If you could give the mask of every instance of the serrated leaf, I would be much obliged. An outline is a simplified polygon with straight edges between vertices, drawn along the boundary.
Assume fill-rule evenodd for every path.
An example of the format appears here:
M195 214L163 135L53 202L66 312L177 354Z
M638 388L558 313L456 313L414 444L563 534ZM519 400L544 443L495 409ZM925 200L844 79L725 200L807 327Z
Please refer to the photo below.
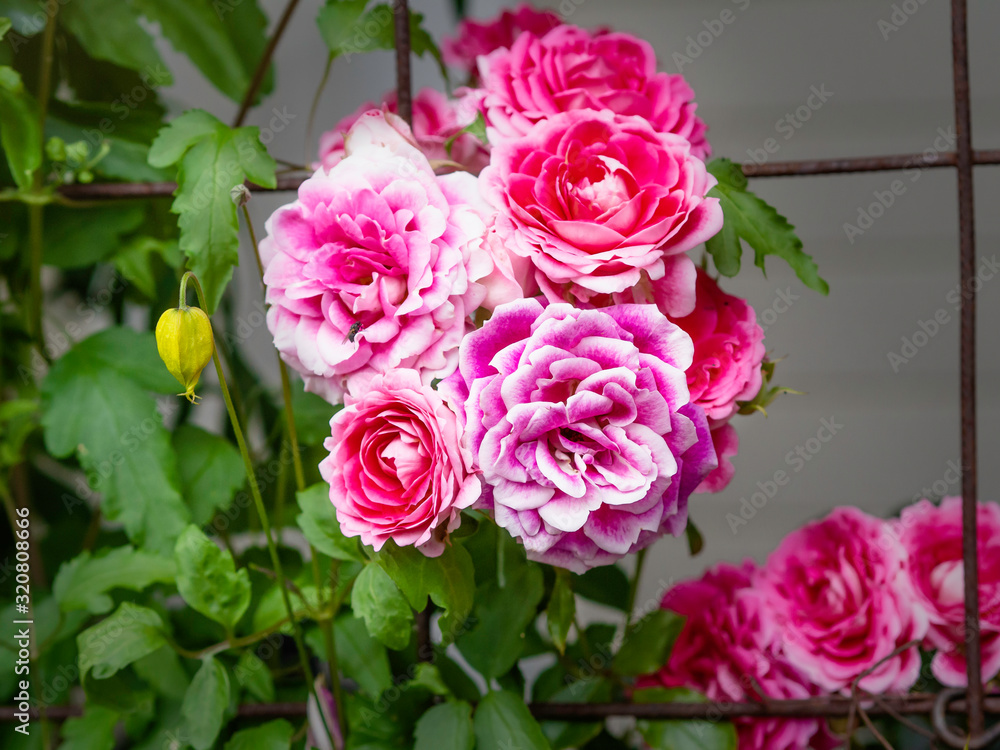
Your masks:
M162 129L149 150L149 164L162 168L178 163L177 189L171 211L179 215L180 245L205 291L209 314L214 312L238 262L238 224L236 208L230 197L230 189L248 179L267 188L275 185L275 163L260 143L258 128L252 127L230 128L203 110L191 110L172 121Z
M413 621L413 612L405 597L387 573L378 564L367 564L354 582L351 595L351 606L356 615L362 617L370 634L391 649L400 650L406 647L410 640Z
M174 560L124 546L110 550L105 554L93 558L88 550L60 566L53 584L53 593L64 613L81 608L95 614L102 614L111 610L113 602L108 592L118 588L141 591L154 583L172 583L176 574Z
M0 66L0 141L11 173L17 186L23 190L31 185L33 173L41 166L42 136L39 127L37 104L34 99L25 89L20 76L14 69L7 66Z
M330 485L320 482L296 494L297 501L302 512L296 520L306 538L315 549L332 558L342 560L364 560L357 539L345 537L340 528L335 509L329 497Z
M77 456L88 475L91 487L103 494L103 509L108 520L121 520L130 539L137 545L164 555L172 555L176 538L189 522L189 513L180 495L175 456L154 401L146 390L175 393L178 386L158 358L153 335L113 327L83 340L56 362L42 383L42 423L47 450L56 457Z
M251 594L249 576L245 568L236 570L234 560L228 550L222 550L206 537L197 526L191 525L178 538L175 550L175 559L177 566L177 587L182 597L192 608L231 631L249 606Z
M472 608L475 586L474 572L470 556L460 545L452 544L438 557L429 559L413 547L398 547L390 540L377 555L376 560L385 570L403 593L413 608L421 612L427 605L428 597L445 611L439 622L444 642L449 644L463 629L465 620Z
M230 680L226 668L212 656L202 660L202 664L194 677L183 701L181 711L184 720L183 729L187 742L197 750L209 750L214 744L224 723L225 715L230 703Z
M62 727L62 741L59 746L60 750L111 750L115 747L116 741L114 730L119 720L119 714L111 709L91 705L86 708L83 716L70 718Z
M474 718L474 730L478 748L517 748L521 750L550 750L550 745L539 725L529 711L523 700L518 696L506 691L492 691L485 696L477 707Z
M561 655L565 652L566 642L571 628L575 619L576 606L570 575L567 571L557 568L555 580L546 613L547 627L550 637Z
M684 625L684 618L667 610L655 610L635 624L626 634L625 639L614 659L613 666L616 673L626 676L635 676L653 673L661 668L668 662L671 650Z
M102 680L110 677L133 662L152 653L166 644L162 619L153 610L124 601L112 615L78 635L77 641L81 679L89 673L97 680Z
M225 744L224 750L288 750L295 728L287 721L283 719L278 719L253 728L239 731Z
M734 726L728 722L696 720L669 720L667 721L638 721L638 727L641 734L650 747L656 750L737 750L737 736ZM662 703L666 702L699 703L708 702L705 697L686 689L672 689L654 688L635 691L632 699L638 703Z
M464 701L449 701L430 708L419 720L416 725L414 750L472 750L475 744L472 716L472 707Z
M232 443L224 438L192 425L182 425L173 432L172 440L176 455L182 491L190 509L193 523L200 526L209 523L216 510L225 510L231 505L234 495L246 482L245 468L238 450Z
M153 39L139 23L140 17L131 3L118 0L74 0L65 4L58 16L59 22L67 28L93 58L110 62L125 68L140 72L163 65L158 53Z
M145 207L136 203L83 208L55 206L46 207L43 262L61 268L78 268L91 265L109 257L121 247L122 237L135 230L142 224L145 216Z
M363 621L351 615L344 615L336 619L334 631L336 648L340 665L346 675L355 680L372 698L376 698L393 684L387 653L383 645L370 636Z
M776 255L787 262L806 286L825 295L830 291L828 285L818 274L817 266L811 257L803 251L801 242L790 223L771 206L747 189L747 180L739 166L728 159L715 159L708 164L708 170L718 179L718 184L709 192L710 196L719 198L724 216L723 230L707 242L706 246L715 261L716 267L722 275L733 276L739 271L742 248L740 240L744 240L754 249L756 265L764 271L766 255Z
M150 21L159 24L162 33L177 51L187 56L191 61L216 88L235 102L240 102L248 89L251 77L259 56L249 61L248 52L262 50L266 41L255 40L252 44L248 42L249 36L255 32L251 26L244 27L241 34L234 33L213 4L202 0L133 0L136 8ZM263 29L256 29L257 36L263 36ZM240 47L247 48L245 53Z

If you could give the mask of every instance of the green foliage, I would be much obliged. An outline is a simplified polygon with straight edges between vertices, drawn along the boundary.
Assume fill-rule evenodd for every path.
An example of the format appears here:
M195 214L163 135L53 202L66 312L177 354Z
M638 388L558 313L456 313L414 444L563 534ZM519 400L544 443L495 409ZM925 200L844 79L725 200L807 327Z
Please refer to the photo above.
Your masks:
M183 700L181 711L187 740L195 750L209 750L214 744L225 722L226 713L230 703L230 679L226 667L213 657L208 657L202 661L202 665L194 677Z
M127 546L109 549L103 554L92 557L90 551L84 551L80 555L61 566L53 582L53 594L64 612L80 609L86 610L94 614L103 614L111 610L114 604L109 592L115 589L127 589L133 591L141 591L155 583L171 583L175 580L176 568L173 560Z
M718 179L718 184L709 192L710 196L719 198L724 215L723 230L705 244L718 270L724 276L734 276L739 272L742 252L741 240L745 240L754 250L756 265L764 271L766 255L776 255L787 262L806 286L825 295L830 291L828 285L818 274L818 268L810 256L803 251L801 241L794 232L794 227L772 207L747 189L747 180L739 166L728 159L716 159L708 164L709 171Z
M273 678L270 671L260 658L251 650L246 650L241 654L235 667L233 675L237 684L241 687L251 696L261 702L273 702L275 698L275 688Z
M294 728L290 723L284 720L275 720L251 729L247 729L236 732L230 740L224 745L224 750L286 750L290 747Z
M416 724L414 750L472 750L475 744L472 717L472 707L464 701L449 701L430 708Z
M254 127L230 128L204 110L189 110L162 129L150 148L149 164L162 168L177 165L177 189L171 211L179 215L180 247L189 260L191 269L198 277L205 291L209 313L214 312L238 262L238 221L236 207L230 196L230 189L248 179L265 187L275 187L275 163L259 141L259 130Z
M41 165L42 134L39 129L37 102L25 89L20 74L11 67L0 65L0 141L11 173L17 186L24 190L30 187L33 174Z
M573 590L582 597L624 612L628 607L628 601L629 583L628 578L621 568L616 565L610 565L591 569L584 574L573 576Z
M188 524L190 514L181 497L175 455L149 390L173 394L177 386L158 358L152 333L139 334L125 328L112 328L89 337L72 348L51 369L42 384L42 421L46 446L54 456L65 457L75 454L88 475L90 486L103 494L103 511L108 518L121 521L134 544L165 555L172 554L176 538Z
M576 603L572 587L572 580L568 571L557 569L548 607L546 611L548 632L560 654L564 653L568 636L575 619Z
M298 493L296 497L302 512L297 521L306 538L315 549L332 558L340 560L358 560L363 559L357 539L345 537L337 520L336 513L329 496L329 486L324 483L319 483Z
M667 610L655 610L636 623L626 633L625 639L614 660L614 669L619 675L634 676L648 674L656 671L667 663L674 644L683 627L684 618Z
M69 719L62 727L62 734L63 742L58 746L63 750L113 750L115 743L114 729L119 720L119 714L113 710L99 706L88 706L82 716Z
M192 608L222 625L228 632L232 631L249 606L251 594L249 576L245 568L236 570L234 561L230 553L221 549L205 536L198 527L191 525L178 538L175 550L175 560L177 567L177 587L183 598Z
M193 523L200 525L208 524L216 510L224 510L230 506L234 495L246 482L245 470L238 450L229 440L192 425L182 425L172 434L172 442L176 455L182 491L190 509Z
M124 236L136 230L143 223L145 212L140 204L123 204L86 208L67 208L59 206L51 206L45 209L46 234L43 260L46 264L64 268L77 268L92 265L109 257L120 247Z
M520 748L520 750L550 750L550 745L544 733L519 696L505 691L494 691L487 694L477 707L474 718L474 728L477 746L481 748Z
M343 615L335 621L335 643L341 667L346 675L354 679L369 696L376 698L393 685L392 675L385 647L369 634L363 621L351 615Z
M400 650L406 647L409 642L413 623L413 613L406 598L383 568L375 564L367 564L355 581L352 591L351 605L356 615L363 617L369 633L391 649Z
M696 720L638 721L638 728L643 738L650 747L656 750L737 750L737 734L732 724L727 722ZM633 699L637 703L669 702L692 703L704 703L708 701L705 697L686 689L672 689L654 688L635 691Z
M59 21L82 45L93 58L107 61L138 72L163 66L152 38L140 24L140 16L131 2L123 2L119 0L74 0L59 11ZM169 85L173 79L164 82Z
M154 652L166 644L163 622L159 615L150 609L124 601L113 614L80 634L77 639L81 677L85 679L89 673L95 680L105 680L137 660Z

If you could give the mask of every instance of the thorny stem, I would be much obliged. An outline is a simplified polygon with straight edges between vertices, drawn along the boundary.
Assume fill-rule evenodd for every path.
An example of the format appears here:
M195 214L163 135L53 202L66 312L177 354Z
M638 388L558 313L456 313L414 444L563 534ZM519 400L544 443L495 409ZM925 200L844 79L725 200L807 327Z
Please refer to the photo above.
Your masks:
M282 565L273 536L267 512L263 502L250 455L229 391L223 369L216 350L213 345L213 360L222 393L243 461L251 492L265 536L268 549L279 585L285 609L293 628L293 636L309 690L317 702L317 706L321 705L314 685L312 672L304 645L300 626L294 614ZM192 280L199 302L203 309L207 309L205 297L199 281L191 271L185 273L181 280L180 291L183 300L188 280ZM329 735L330 730L324 723L324 727Z

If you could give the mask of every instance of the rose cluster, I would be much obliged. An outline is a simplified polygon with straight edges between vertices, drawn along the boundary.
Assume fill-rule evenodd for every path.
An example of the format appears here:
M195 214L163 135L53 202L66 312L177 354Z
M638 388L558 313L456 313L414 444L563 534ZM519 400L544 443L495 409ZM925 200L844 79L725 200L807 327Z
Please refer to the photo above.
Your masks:
M396 115L395 97L364 105L322 137L316 173L301 185L297 200L272 214L262 246L270 332L283 359L303 376L307 389L345 407L334 419L322 468L343 532L379 549L388 540L439 555L466 508L481 508L523 544L531 558L582 572L647 546L661 535L683 533L691 493L719 490L730 481L737 440L730 418L762 389L763 333L749 304L727 293L685 254L720 231L724 219L704 160L710 151L690 88L681 77L658 72L650 44L630 35L563 24L556 15L523 6L488 23L467 22L445 49L450 63L464 67L471 83L454 100L430 88L416 93L412 129ZM486 126L487 143L472 134L477 120Z
M739 567L721 563L698 580L679 583L666 593L661 606L687 618L667 664L656 674L640 679L640 686L690 687L717 701L751 701L799 698L832 693L852 695L856 689L876 694L904 693L931 677L947 687L966 686L961 498L950 497L935 505L925 499L903 510L899 518L883 522L854 508L837 508L827 517L791 533L760 568L750 561ZM1000 672L1000 504L978 504L980 623L983 678L989 681ZM837 746L823 721L815 719L744 719L736 719L740 750L799 750ZM920 651L934 652L928 674L922 674Z

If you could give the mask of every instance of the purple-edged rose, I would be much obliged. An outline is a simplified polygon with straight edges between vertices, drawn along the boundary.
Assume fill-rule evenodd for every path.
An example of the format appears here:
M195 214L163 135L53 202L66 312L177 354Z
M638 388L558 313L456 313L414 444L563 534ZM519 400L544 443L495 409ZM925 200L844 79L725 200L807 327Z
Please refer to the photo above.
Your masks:
M536 298L502 304L483 328L467 336L461 345L459 370L441 384L441 390L457 404L464 404L465 436L485 482L491 488L495 521L523 542L530 558L578 571L612 562L651 543L663 533L679 534L685 529L688 497L717 462L704 411L691 403L684 371L693 361L692 339L652 305L620 305L597 310L580 310L561 302L544 307Z

